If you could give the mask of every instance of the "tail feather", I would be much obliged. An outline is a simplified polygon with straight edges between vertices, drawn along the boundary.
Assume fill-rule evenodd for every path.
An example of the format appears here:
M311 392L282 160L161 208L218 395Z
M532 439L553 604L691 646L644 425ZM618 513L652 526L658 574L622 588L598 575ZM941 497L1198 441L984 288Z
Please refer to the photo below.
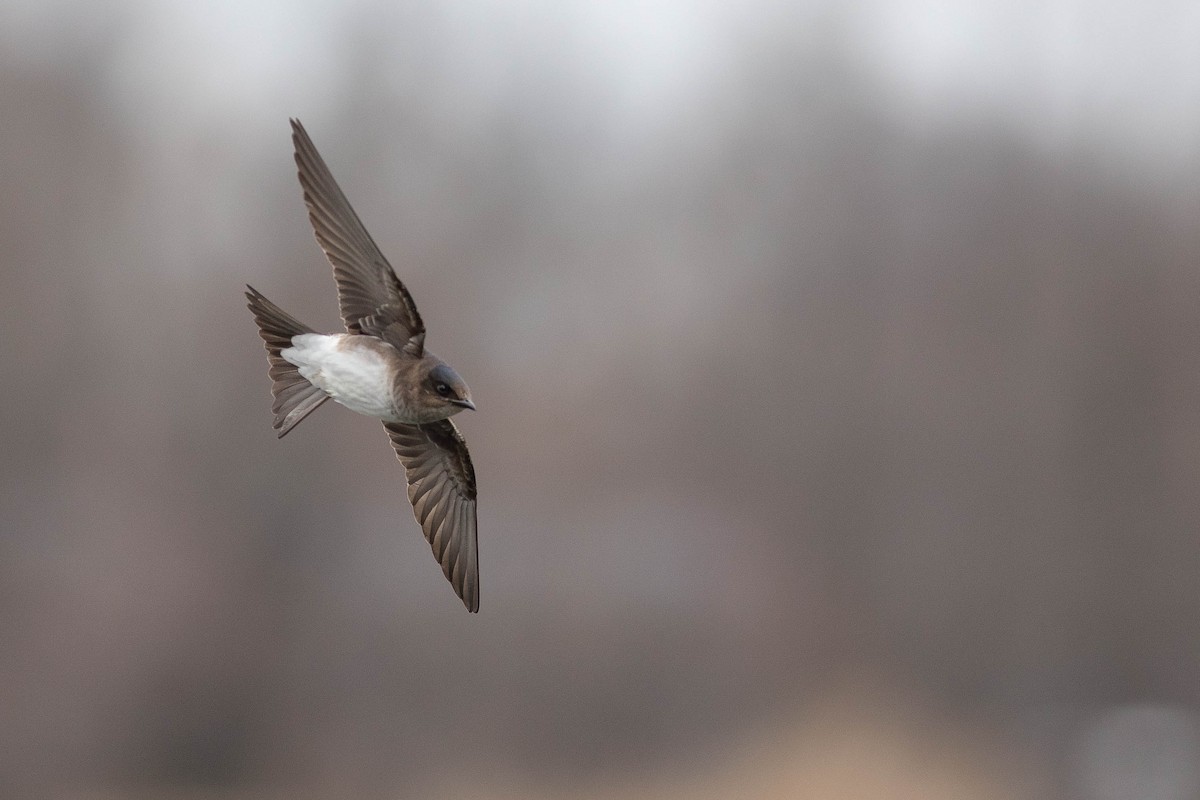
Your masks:
M292 338L297 335L314 331L285 312L252 287L247 286L246 296L267 351L270 363L269 376L272 380L273 407L274 416L273 427L281 438L330 397L301 376L296 367L280 355L281 350L292 346Z

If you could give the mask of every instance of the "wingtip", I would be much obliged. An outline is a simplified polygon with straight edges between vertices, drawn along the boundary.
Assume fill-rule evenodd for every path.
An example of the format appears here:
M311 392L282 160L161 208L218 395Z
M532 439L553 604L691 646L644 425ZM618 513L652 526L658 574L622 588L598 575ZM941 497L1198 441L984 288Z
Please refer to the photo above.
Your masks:
M291 126L293 143L298 148L303 144L307 142L312 142L303 124L296 118L290 118L289 121Z
M263 294L253 287L248 284L246 286L247 291L243 292L247 302L247 307L253 312L257 314L260 307L263 302L270 303Z

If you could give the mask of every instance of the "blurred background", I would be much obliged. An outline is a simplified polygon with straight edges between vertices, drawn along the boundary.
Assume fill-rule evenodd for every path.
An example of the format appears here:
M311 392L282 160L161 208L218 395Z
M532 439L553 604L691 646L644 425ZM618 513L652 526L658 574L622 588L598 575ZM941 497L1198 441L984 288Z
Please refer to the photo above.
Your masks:
M67 2L10 0L0 5L0 359L6 423L0 433L0 791L10 798L832 798L1186 800L1200 795L1200 7L1192 2L579 2ZM338 330L333 280L308 226L292 160L287 117L302 119L359 213L416 298L435 350L469 380L480 411L459 417L479 474L482 614L467 615L438 569L407 505L402 472L378 424L329 405L280 442L272 435L266 358L241 293L247 281L311 326Z

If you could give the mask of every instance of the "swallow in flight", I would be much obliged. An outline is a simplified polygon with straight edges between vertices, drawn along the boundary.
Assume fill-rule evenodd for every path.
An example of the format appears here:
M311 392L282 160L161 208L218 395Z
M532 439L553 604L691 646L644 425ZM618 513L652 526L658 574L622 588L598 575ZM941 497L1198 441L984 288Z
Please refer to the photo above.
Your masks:
M329 398L355 412L381 420L405 472L413 511L448 581L471 613L479 610L479 589L475 474L464 439L450 418L465 409L475 409L469 388L455 370L425 348L425 328L413 300L357 216L300 122L290 121L299 179L317 240L332 266L345 333L321 334L293 318L249 285L245 294L269 356L275 428L281 438Z

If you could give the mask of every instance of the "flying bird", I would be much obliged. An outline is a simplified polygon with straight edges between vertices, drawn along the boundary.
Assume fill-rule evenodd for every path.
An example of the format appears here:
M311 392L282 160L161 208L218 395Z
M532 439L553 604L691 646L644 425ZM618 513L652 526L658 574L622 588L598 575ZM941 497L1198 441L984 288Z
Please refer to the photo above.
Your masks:
M464 439L450 417L466 409L475 409L468 386L454 369L425 348L425 328L412 298L361 222L298 119L292 121L292 138L301 186L316 238L332 266L345 333L320 334L285 312L248 284L246 297L269 356L275 429L281 438L330 398L355 412L381 420L406 474L408 495L416 517L447 579L470 612L479 611L479 592L475 474Z

